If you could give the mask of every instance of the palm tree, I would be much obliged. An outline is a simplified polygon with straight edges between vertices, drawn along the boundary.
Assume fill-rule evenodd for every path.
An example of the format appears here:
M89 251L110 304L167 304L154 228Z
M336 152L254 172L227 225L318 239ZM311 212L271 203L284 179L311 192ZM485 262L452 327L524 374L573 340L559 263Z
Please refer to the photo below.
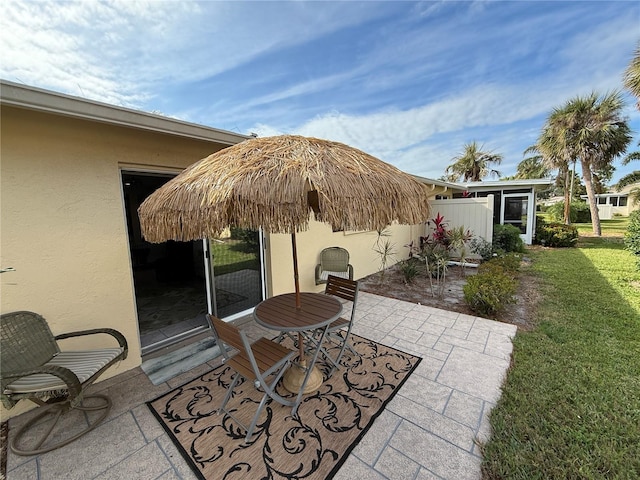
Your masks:
M614 187L618 191L625 187L636 183L640 183L640 170L635 170L630 173L622 177ZM629 194L629 198L631 205L640 204L640 187L636 187L631 190ZM636 161L640 160L640 150L629 154L623 159L622 164L626 165L632 161Z
M638 99L636 106L640 111L640 42L635 50L634 55L624 74L623 81L625 87ZM640 182L640 171L636 170L621 178L615 186L618 191L628 185ZM631 190L629 196L632 205L640 203L640 186ZM630 161L636 161L640 160L640 151L629 153L621 163L626 166Z
M502 155L482 151L483 147L479 147L476 141L465 144L463 153L453 158L454 162L445 169L446 176L454 181L459 180L461 176L464 181L479 181L490 174L500 177L500 172L490 168L490 164L500 164L503 158Z
M601 229L594 189L593 176L594 172L605 170L619 154L624 153L631 139L630 130L621 113L624 105L620 92L615 92L600 96L594 92L584 97L576 97L568 101L563 107L554 109L548 118L537 145L547 149L547 154L553 154L567 162L579 160L589 201L594 235L601 236Z
M569 167L569 161L556 140L556 136L553 131L547 123L543 128L542 132L538 139L536 144L529 147L524 151L525 155L532 153L538 153L542 158L543 164L550 170L558 170L558 174L555 183L561 185L564 196L564 208L563 215L565 224L570 224L570 206L573 190L573 182L575 175Z
M536 179L550 177L551 169L546 163L542 155L534 155L524 158L517 166L517 170L514 179Z
M639 101L635 104L640 111L640 43L636 48L633 58L625 71L623 79L624 85Z
M626 186L631 185L636 183L640 183L640 170L636 170L621 178L616 185L616 190L620 190ZM632 205L640 203L640 187L634 187L629 193L629 199Z

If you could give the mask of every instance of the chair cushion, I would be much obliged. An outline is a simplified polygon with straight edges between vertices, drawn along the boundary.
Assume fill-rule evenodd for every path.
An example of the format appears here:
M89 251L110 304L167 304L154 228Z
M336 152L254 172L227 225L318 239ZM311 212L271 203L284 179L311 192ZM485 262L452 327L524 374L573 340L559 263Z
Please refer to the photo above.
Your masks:
M116 358L123 352L123 348L110 348L88 351L77 351L61 352L52 358L46 365L53 365L65 367L72 371L78 378L81 384L86 381ZM36 392L45 392L51 390L57 390L66 389L67 385L59 378L54 375L48 374L33 374L17 379L6 387L4 393L9 394Z
M323 280L327 280L329 275L331 275L342 278L347 279L349 279L349 271L340 272L332 271L322 271L320 274L320 279Z

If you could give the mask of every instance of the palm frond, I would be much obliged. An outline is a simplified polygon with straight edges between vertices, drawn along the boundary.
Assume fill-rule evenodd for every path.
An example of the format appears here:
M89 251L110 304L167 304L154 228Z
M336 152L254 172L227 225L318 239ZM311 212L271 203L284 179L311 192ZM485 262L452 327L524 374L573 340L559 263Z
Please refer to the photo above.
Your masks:
M640 171L636 170L622 177L614 186L617 191L619 191L626 186L635 184L640 182Z

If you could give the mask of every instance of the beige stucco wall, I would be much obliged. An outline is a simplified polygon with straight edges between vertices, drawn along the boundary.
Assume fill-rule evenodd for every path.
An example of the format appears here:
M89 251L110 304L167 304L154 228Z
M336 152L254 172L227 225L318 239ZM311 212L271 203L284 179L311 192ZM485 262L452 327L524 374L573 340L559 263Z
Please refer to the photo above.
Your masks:
M104 379L140 365L141 357L121 184L120 170L122 166L152 171L178 171L221 147L216 144L74 119L2 106L0 165L0 268L13 267L16 271L2 273L0 279L0 305L2 313L20 310L30 310L42 314L48 321L54 334L98 327L110 327L122 331L129 343L129 358L103 375ZM89 337L83 337L84 345L90 346ZM10 413L20 413L18 407Z
M20 109L3 105L1 113L0 178L0 268L13 267L16 271L0 274L0 309L2 313L20 310L30 310L43 314L55 333L102 327L116 328L126 336L130 351L128 359L104 374L102 380L140 365L141 354L121 182L121 169L160 172L176 172L222 147L217 144ZM333 232L327 224L311 222L310 229L297 235L301 291L321 291L324 287L315 285L314 273L321 249L331 246L341 246L349 250L356 280L380 270L380 259L373 249L378 237L376 232ZM266 240L268 296L294 291L290 235L269 235ZM394 262L408 257L407 244L424 233L424 226L394 226L390 228L396 253ZM31 405L23 402L9 412L0 409L3 418L20 413ZM91 339L83 336L82 347L91 347Z
M296 235L298 256L300 291L323 291L324 285L315 285L315 268L319 260L320 253L325 247L339 246L348 250L350 254L350 262L354 268L354 279L359 279L376 272L380 271L380 256L373 250L378 237L376 231L362 232L333 232L328 224L311 221L309 230ZM268 294L275 295L294 291L293 265L291 235L273 234L266 238L267 261L269 265L267 272ZM413 240L417 242L420 235L424 235L424 226L393 225L389 227L390 237L385 237L383 241L387 239L394 244L395 255L391 264L409 257L409 249L405 246Z

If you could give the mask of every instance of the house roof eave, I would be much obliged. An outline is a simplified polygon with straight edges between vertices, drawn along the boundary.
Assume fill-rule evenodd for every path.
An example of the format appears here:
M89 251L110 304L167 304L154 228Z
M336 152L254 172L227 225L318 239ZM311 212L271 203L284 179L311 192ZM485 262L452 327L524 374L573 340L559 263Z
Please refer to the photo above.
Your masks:
M250 138L250 136L213 128L163 116L108 104L29 86L22 85L4 80L0 80L0 104L25 109L131 128L156 132L176 136L213 142L227 146L233 145Z
M443 192L448 190L459 191L464 191L465 187L459 184L437 180L431 179L426 177L422 177L417 175L412 175L415 179L422 183L431 185L433 190L435 190L435 187L441 187Z
M533 188L536 190L542 190L543 188L553 184L555 180L552 178L542 178L540 179L528 179L506 180L471 182L464 183L462 187L471 190L489 188L503 188L508 187Z

